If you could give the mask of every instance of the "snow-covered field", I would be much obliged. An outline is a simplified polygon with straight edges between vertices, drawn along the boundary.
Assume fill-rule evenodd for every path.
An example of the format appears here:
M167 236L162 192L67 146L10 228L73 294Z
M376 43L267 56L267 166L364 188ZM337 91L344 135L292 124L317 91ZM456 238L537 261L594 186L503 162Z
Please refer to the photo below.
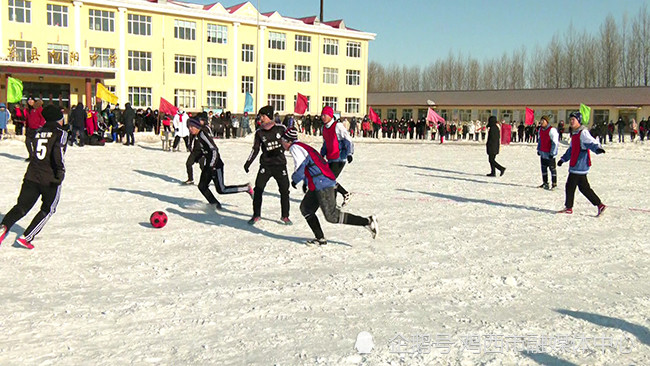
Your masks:
M300 190L291 190L293 227L280 225L279 197L274 181L269 182L263 208L264 219L255 228L246 224L252 212L251 198L245 194L218 197L226 209L220 213L209 209L195 186L183 186L186 154L159 151L160 144L70 148L66 156L67 172L59 208L29 251L12 247L13 240L29 223L38 207L14 227L0 249L0 365L75 365L350 364L492 365L511 364L573 365L650 364L650 194L650 145L606 145L607 154L594 156L590 184L608 207L603 217L595 218L596 211L578 191L573 216L555 214L563 205L567 165L559 168L559 191L546 191L534 188L541 183L538 158L532 145L503 147L497 160L508 168L503 178L484 177L489 169L484 144L379 143L357 142L355 160L345 169L339 182L354 193L348 212L378 215L381 235L374 242L364 228L332 225L321 220L330 244L320 249L301 245L312 234L299 213ZM24 145L18 141L1 141L0 146L0 218L14 205L26 166ZM251 140L218 142L226 167L226 183L254 182L256 167L247 176L242 167L251 147ZM375 345L370 354L359 354L354 347L359 331L370 332ZM170 220L166 227L156 231L147 222L154 210L166 210ZM444 341L454 342L447 350Z

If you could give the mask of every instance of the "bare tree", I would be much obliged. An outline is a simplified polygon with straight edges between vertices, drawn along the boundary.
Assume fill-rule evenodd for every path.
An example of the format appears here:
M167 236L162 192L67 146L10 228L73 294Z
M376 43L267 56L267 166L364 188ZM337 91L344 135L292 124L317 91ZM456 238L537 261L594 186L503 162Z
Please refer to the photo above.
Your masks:
M606 17L605 22L601 25L600 30L601 39L600 42L600 55L602 58L600 73L602 80L601 86L610 87L615 86L617 81L621 55L621 37L615 20L611 14Z

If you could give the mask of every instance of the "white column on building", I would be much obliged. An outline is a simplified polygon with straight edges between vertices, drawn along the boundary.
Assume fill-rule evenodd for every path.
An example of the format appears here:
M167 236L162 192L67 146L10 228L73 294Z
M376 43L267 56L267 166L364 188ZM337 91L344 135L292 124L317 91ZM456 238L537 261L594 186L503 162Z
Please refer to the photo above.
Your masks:
M237 55L238 47L238 34L240 23L236 22L233 25L233 37L232 41L233 45L233 68L232 72L233 82L233 91L231 95L232 104L230 109L233 114L238 112L238 101L239 97L238 88L238 80L239 76L238 71L238 59Z
M81 6L84 4L80 1L73 1L74 9L74 16L73 20L75 23L75 52L78 52L79 58L79 66L83 65L82 62L84 60L88 61L82 47L81 24Z
M128 100L128 96L126 82L126 67L127 63L126 44L126 31L127 27L126 20L126 8L120 7L118 10L118 18L119 40L119 48L117 52L118 56L118 74L119 82L116 89L120 103L123 106Z
M0 43L1 41L2 45L0 45L0 58L4 58L5 56L4 50L5 48L3 47L5 43L4 40L2 32L2 28L4 19L5 19L2 12L3 8L3 6L0 6Z
M264 69L265 71L264 60L264 51L265 47L264 34L267 26L260 26L258 47L258 51L257 49L259 60L258 79L257 83L258 87L258 100L255 101L257 108L256 110L267 104L266 99L264 95L264 80L265 76Z

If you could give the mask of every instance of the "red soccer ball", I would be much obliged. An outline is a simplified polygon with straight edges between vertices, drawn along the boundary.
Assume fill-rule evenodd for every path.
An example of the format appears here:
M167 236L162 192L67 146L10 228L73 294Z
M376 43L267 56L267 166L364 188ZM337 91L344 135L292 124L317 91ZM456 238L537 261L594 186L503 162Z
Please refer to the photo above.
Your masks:
M150 217L150 221L151 225L155 228L162 228L167 224L168 218L165 212L161 211L155 211Z

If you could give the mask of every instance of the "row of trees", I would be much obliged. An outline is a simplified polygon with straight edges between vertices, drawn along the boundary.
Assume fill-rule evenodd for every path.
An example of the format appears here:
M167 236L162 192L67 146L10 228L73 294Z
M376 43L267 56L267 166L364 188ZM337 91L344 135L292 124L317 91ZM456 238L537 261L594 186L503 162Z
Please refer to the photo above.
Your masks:
M579 32L572 25L562 34L555 34L547 46L529 50L524 46L510 53L505 52L501 57L480 61L470 56L452 52L444 59L438 60L424 67L392 64L384 65L370 61L368 72L368 91L373 92L394 91L451 90L511 89L534 88L568 88L634 86L648 86L650 82L650 14L644 4L635 17L624 16L618 23L610 13L594 35L585 31Z

